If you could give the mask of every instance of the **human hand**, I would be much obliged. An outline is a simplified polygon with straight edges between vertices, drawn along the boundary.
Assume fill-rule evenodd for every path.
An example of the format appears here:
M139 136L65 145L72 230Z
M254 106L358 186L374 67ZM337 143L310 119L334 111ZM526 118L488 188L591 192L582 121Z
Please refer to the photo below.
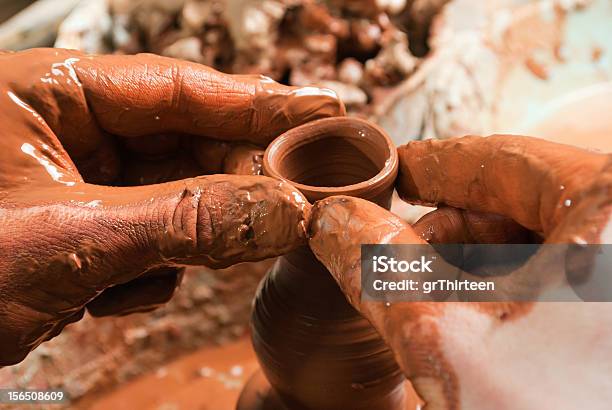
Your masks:
M525 243L535 231L547 243L612 243L612 156L596 153L526 137L494 136L487 138L470 137L440 141L415 142L399 148L400 170L397 187L402 198L411 202L455 207L442 207L424 217L412 227L393 214L366 201L344 197L331 197L315 204L312 211L310 245L318 259L327 266L352 305L371 321L393 351L402 370L430 409L525 409L544 408L567 409L584 407L606 409L612 399L612 381L609 364L612 360L612 306L606 303L502 302L407 302L390 304L361 300L360 247L361 243L426 244L424 240L451 243Z
M0 120L3 125L0 153L0 301L0 366L17 363L39 344L58 334L66 324L81 319L86 306L94 316L148 310L170 299L180 278L182 265L194 264L221 267L244 261L260 260L287 252L305 242L304 218L309 206L299 192L284 183L263 176L201 175L234 172L257 173L259 150L284 130L317 118L344 114L344 107L333 93L315 88L284 87L263 76L229 76L200 65L152 55L120 56L92 56L61 49L39 49L15 53L0 51Z

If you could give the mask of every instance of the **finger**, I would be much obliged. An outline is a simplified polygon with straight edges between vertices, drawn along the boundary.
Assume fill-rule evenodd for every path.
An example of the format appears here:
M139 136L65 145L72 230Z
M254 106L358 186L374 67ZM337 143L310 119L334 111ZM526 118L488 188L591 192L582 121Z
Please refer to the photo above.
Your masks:
M328 268L351 304L373 324L394 353L395 357L403 372L410 380L421 398L425 400L428 408L441 409L451 408L458 385L452 370L446 368L446 363L439 349L434 320L432 318L442 304L418 302L388 304L361 299L361 244L374 243L425 244L407 223L383 208L364 200L347 197L330 197L314 204L311 216L309 245L318 259Z
M23 361L29 352L45 341L49 340L60 334L65 326L81 319L85 310L81 308L69 311L59 319L42 309L33 309L20 303L12 303L11 298L5 299L10 302L5 304L0 312L3 320L3 326L0 341L0 367L14 365ZM3 296L11 292L3 290Z
M49 49L36 49L5 55L6 60L0 64L7 67L12 66L21 68L3 72L3 79L11 84L10 99L3 106L3 110L17 127L25 129L16 131L19 135L14 142L18 149L24 142L36 148L42 143L43 156L54 157L51 162L63 162L62 166L73 179L93 183L112 184L116 179L120 170L119 155L111 137L100 128L89 110L83 89L78 80L68 52ZM5 146L4 151L13 152ZM7 140L5 144L12 144Z
M349 300L359 309L361 286L361 278L356 268L361 265L356 263L361 257L361 244L386 244L391 243L422 244L426 243L409 225L396 215L368 201L352 197L334 196L316 202L312 208L309 230L309 244L314 254L324 265L334 267L330 271Z
M86 309L81 309L76 312L69 315L54 325L50 331L45 335L45 342L52 339L60 334L66 326L72 323L79 321L83 318Z
M93 316L97 317L115 315L123 315L133 313L151 311L161 306L169 301L175 292L181 281L184 272L184 268L161 268L149 272L138 278L131 281L108 288L87 305L88 312Z
M459 208L505 215L532 231L543 232L546 237L572 208L582 200L585 191L595 180L610 156L573 147L521 136L493 136L485 138L468 137L446 140L434 140L415 142L399 147L400 168L397 188L402 198L408 201L431 204L445 204Z
M363 313L370 314L367 310L367 305L361 305L361 279L359 270L361 254L361 244L388 244L392 243L415 244L427 244L424 240L403 220L385 209L368 201L352 197L334 196L316 202L312 208L309 229L309 244L316 257L328 268L351 303Z
M236 141L249 141L259 145L265 145L286 130L314 119L345 114L345 108L334 92L312 87L287 87L262 76L227 75L199 64L148 54L140 54L133 56L94 56L76 55L75 69L89 105L99 125L108 132L127 137L140 136L168 132L176 132Z
M208 139L194 139L194 156L204 171L208 174L222 173L240 175L262 175L262 169L264 149L260 147L250 144L238 143L230 143Z
M34 269L42 275L49 271L49 264L53 261L56 275L62 279L62 290L75 305L89 300L80 300L84 288L100 291L109 286L131 280L150 268L159 266L202 265L213 267L225 267L243 261L256 261L283 254L305 243L305 220L309 205L301 194L286 183L263 176L240 176L214 175L155 185L136 187L102 187L82 184L57 192L39 193L39 197L46 201L24 211L28 213L23 229L30 231L29 235L15 235L24 241L15 243L16 248L37 249L43 254L35 256L39 263ZM54 238L54 246L49 247L45 238Z
M463 210L451 207L443 207L426 214L414 224L413 228L418 235L429 243L467 243L499 244L504 243L533 243L533 234L509 218L499 215Z
M263 160L264 150L256 146L247 144L235 144L224 159L223 168L224 173L239 175L263 175Z
M261 175L264 149L248 144L231 144L209 140L203 140L204 144L197 144L198 149L207 150L198 152L195 156L185 152L176 153L165 158L131 158L124 161L122 180L122 186L135 186L156 184L210 174Z
M572 208L565 219L558 224L546 241L553 243L575 243L580 245L589 244L601 244L612 243L612 155L609 155L609 160L599 174L596 180L583 194L583 199Z
M7 55L6 64L22 68L4 73L10 77L5 79L11 84L12 92L21 100L27 103L32 110L41 115L45 123L60 140L63 148L67 151L74 162L81 163L88 171L96 166L92 163L99 164L92 156L103 150L105 158L118 155L108 141L109 137L99 126L88 105L84 89L81 85L74 64L82 54L75 51L52 49L33 49Z

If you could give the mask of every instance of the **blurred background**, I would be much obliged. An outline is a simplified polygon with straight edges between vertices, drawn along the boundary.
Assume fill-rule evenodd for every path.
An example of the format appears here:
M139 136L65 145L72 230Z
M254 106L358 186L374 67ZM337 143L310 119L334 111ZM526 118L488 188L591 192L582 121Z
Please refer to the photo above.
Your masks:
M415 139L448 138L470 134L514 133L535 136L612 153L612 87L612 0L131 0L0 0L0 49L16 50L46 46L80 49L90 53L132 54L144 51L197 62L231 73L262 73L288 85L316 85L332 89L340 95L352 115L368 118L383 126L398 145ZM0 370L0 386L20 388L64 388L71 397L70 408L95 409L232 409L243 384L257 366L248 341L248 318L252 297L271 260L218 271L191 267L176 297L166 306L152 313L94 320L88 317L66 329L60 336L37 349L21 364ZM395 202L394 210L411 222L427 210Z

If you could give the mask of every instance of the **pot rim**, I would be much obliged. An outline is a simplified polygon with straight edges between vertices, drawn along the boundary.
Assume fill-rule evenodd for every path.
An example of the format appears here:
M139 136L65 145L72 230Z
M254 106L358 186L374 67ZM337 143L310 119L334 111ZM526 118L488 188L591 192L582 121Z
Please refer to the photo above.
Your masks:
M379 188L383 188L389 178L395 179L398 168L398 154L394 143L382 128L371 122L357 117L330 117L312 121L291 129L282 134L270 143L264 153L263 166L265 175L288 182L303 193L319 193L327 196L340 195L359 196L365 190L375 193ZM286 178L279 173L271 160L281 152L288 152L287 146L295 149L301 146L320 139L332 137L333 129L342 126L366 127L372 130L372 134L384 141L388 150L389 155L385 161L385 164L376 175L369 179L350 185L331 187L308 185L299 183ZM322 134L314 134L326 128L331 128Z

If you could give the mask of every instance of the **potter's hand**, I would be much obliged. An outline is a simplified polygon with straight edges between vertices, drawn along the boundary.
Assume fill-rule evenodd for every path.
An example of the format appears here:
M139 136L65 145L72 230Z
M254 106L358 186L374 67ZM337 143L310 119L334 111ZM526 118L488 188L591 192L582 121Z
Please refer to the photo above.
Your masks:
M306 209L303 197L289 186L262 176L194 176L231 171L256 174L258 149L286 129L316 118L343 114L345 110L334 94L320 89L285 87L261 76L229 76L199 65L151 55L123 56L90 56L67 50L43 49L14 53L0 51L0 224L0 366L16 363L40 343L58 334L66 324L80 319L86 306L96 315L128 312L153 308L169 299L180 277L180 265L196 263L218 268L242 261L258 260L284 253L305 241L303 220ZM126 187L186 178L195 177L151 186ZM234 148L228 144L239 141L254 145Z
M360 243L423 243L423 237L433 242L524 243L526 231L511 220L537 233L549 243L612 243L610 215L612 207L612 160L610 155L600 154L524 137L497 136L484 139L472 137L441 141L414 142L400 148L400 174L397 187L401 197L412 202L453 205L426 215L413 228L391 213L363 200L333 197L317 203L312 212L310 245L317 257L328 267L353 306L371 321L394 352L401 367L427 405L426 409L555 408L608 408L611 398L610 364L612 360L612 305L603 303L465 303L420 302L386 304L360 300ZM491 215L490 211L513 219Z

